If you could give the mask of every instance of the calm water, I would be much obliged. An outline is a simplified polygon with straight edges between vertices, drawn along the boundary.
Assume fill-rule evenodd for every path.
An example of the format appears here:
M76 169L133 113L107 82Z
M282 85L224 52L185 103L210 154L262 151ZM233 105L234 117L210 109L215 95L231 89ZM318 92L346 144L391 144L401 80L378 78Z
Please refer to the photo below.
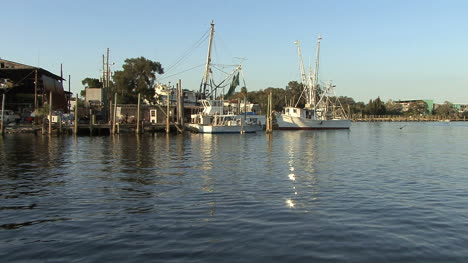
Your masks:
M54 137L27 135L6 135L0 142L0 257L2 262L104 262L108 261L129 262L362 262L466 262L468 255L468 123L354 123L351 131L276 131L270 139L264 134L250 135L212 135L188 134L184 136L146 135L139 138L131 135L112 137Z

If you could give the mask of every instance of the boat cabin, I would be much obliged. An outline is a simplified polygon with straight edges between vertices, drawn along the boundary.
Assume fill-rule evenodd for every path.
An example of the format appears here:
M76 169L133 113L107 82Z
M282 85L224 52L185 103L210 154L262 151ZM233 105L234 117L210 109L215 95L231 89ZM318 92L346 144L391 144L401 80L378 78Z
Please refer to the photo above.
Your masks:
M285 110L285 115L287 115L293 117L299 117L303 118L312 119L314 118L314 110L300 108L294 107L286 107Z
M201 103L203 107L203 114L207 115L224 114L224 101L222 100L200 100Z

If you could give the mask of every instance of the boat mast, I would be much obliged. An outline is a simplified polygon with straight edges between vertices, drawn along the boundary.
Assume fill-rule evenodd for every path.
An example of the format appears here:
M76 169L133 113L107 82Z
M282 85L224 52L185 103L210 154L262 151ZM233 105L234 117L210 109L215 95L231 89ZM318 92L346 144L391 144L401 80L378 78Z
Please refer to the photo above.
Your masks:
M312 93L312 101L315 108L316 104L316 90L318 83L319 62L320 46L320 42L322 38L319 34L317 41L316 61L316 63L314 72L314 76L312 80L311 95Z
M294 43L297 45L297 51L299 59L299 63L301 75L301 80L303 85L307 85L307 80L303 63L302 53L301 51L300 42L296 40ZM310 92L309 92L306 104L310 104L311 102L311 96ZM296 108L299 101L300 100L298 100L295 106Z
M211 54L212 44L214 33L214 22L212 19L211 25L209 42L208 49L207 57L203 81L202 87L203 85L202 95L201 93L202 98L205 98L206 94L206 86L208 85L209 77L211 70L210 66L211 60Z

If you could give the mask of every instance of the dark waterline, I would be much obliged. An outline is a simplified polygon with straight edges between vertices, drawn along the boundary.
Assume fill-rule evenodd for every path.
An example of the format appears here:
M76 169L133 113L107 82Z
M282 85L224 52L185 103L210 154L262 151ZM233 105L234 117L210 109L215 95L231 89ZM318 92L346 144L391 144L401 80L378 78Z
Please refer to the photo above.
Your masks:
M166 262L465 262L468 257L468 161L468 125L464 123L410 123L404 126L400 123L354 123L350 131L275 131L271 138L264 134L226 135L189 134L184 136L146 135L139 137L129 135L97 137L10 135L0 138L0 256L2 262L100 262L104 261L133 262L159 261Z

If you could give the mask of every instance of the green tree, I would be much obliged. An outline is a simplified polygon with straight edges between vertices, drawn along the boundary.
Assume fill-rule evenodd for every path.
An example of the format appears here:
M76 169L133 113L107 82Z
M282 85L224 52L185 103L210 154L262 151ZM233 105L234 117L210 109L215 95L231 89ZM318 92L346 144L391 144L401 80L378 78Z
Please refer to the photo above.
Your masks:
M82 80L82 85L83 85L85 89L84 89L80 91L80 95L81 97L85 97L86 95L86 88L102 88L103 87L102 82L99 81L99 79L93 78L86 78Z
M390 100L386 102L385 105L387 113L387 114L392 115L401 115L402 113L403 106L399 103L394 102L393 100Z
M245 96L249 93L248 92L246 87L242 87L240 93L244 96Z
M409 103L408 108L408 109L405 113L405 115L415 116L420 115L427 115L429 112L427 103L423 101L416 101Z
M306 103L306 98L307 94L304 91L304 86L303 84L296 81L290 81L287 86L286 89L286 94L285 94L288 98L292 100L292 106L296 106L296 102L297 103L297 107L304 107ZM274 97L274 94L271 95ZM279 93L278 91L275 92Z
M154 85L156 80L156 74L163 74L164 70L159 62L155 62L142 57L134 58L126 59L122 71L115 71L113 78L114 82L114 92L117 92L120 96L119 103L137 103L138 93L141 93L141 97L152 103L155 103L154 95L155 95Z
M82 80L82 83L85 88L102 88L103 86L99 79L93 78L86 78Z
M435 114L446 118L455 117L459 116L458 115L458 111L453 105L451 102L445 101L444 104L439 105L434 111Z
M371 99L367 105L366 104L365 112L370 115L382 115L386 114L386 110L385 105L381 100L379 96L377 99L373 100Z

